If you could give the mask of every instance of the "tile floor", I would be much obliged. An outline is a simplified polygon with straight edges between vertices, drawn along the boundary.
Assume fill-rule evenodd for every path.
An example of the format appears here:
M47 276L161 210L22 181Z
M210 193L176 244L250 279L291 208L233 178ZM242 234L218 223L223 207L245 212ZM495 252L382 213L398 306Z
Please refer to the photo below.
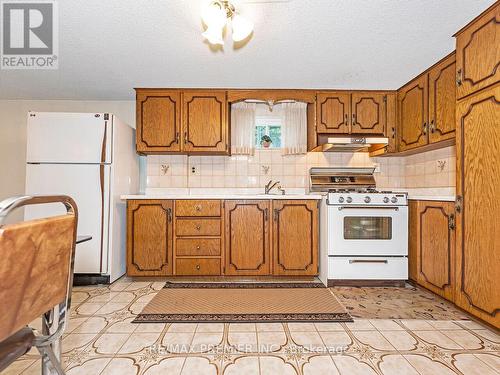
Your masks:
M226 374L350 374L482 374L500 374L500 336L491 330L464 317L461 312L442 313L439 319L387 319L394 312L383 310L384 299L393 300L395 294L400 301L399 310L404 309L405 293L411 293L411 288L401 288L394 294L387 290L383 293L372 292L373 298L362 297L364 307L371 300L376 308L377 319L356 318L354 323L310 323L178 324L131 324L133 319L162 286L165 282L134 281L124 278L110 286L74 287L71 318L63 340L63 364L68 374L102 375L155 374ZM40 362L34 350L11 366L4 374L40 374ZM335 293L342 293L342 301L352 293L354 301L367 287L350 290L335 289ZM407 295L406 300L413 315L418 308ZM427 302L421 309L428 310L430 302L420 290ZM436 312L442 301L437 300ZM354 304L350 312L357 312Z

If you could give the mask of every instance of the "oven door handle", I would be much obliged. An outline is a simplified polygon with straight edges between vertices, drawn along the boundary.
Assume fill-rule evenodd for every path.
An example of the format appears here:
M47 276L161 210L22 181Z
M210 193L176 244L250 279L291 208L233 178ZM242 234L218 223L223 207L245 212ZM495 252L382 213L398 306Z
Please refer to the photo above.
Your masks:
M349 264L360 263L382 263L387 264L388 262L388 260L351 260L353 259L349 260Z
M399 211L399 207L389 206L340 206L339 205L338 210L341 211L345 209L383 209L390 210Z

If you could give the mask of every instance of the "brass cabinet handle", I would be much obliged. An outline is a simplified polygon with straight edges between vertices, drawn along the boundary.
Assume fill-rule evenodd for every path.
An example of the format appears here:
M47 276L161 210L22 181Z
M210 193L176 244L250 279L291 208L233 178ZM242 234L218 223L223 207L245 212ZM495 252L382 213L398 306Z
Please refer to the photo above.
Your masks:
M172 210L173 209L169 208L167 210L167 216L168 222L172 222Z
M391 128L392 134L392 138L395 139L395 127L393 127Z
M434 133L435 129L435 125L434 120L431 120L430 125L429 123L429 128L431 133Z
M268 208L265 208L264 213L264 220L267 221L268 221Z
M200 225L196 225L195 227L197 231L198 229L198 232L201 228L201 226Z
M180 134L178 131L176 134L176 143L178 144L180 140Z
M352 125L355 125L356 123L356 115L354 112L352 115Z
M458 69L456 75L456 82L457 86L461 86L462 84L462 69Z
M195 208L196 211L200 212L202 210L202 206L200 205L196 205Z
M424 122L423 125L423 134L426 135L427 133L427 123Z
M187 132L186 130L184 133L184 143L187 144L189 142Z
M451 214L448 219L448 225L450 230L454 230L456 227L455 219L455 215L453 214Z
M349 115L345 114L345 123L347 126L348 122L348 116Z
M457 213L460 213L462 211L462 207L463 201L462 203L462 198L459 194L456 198L455 205L455 209Z
M201 266L200 268L200 265L196 265L196 269L199 270L200 270Z
M278 209L274 209L274 220L277 221L278 221L279 214L279 210Z
M199 245L195 248L198 250L202 249L201 248Z

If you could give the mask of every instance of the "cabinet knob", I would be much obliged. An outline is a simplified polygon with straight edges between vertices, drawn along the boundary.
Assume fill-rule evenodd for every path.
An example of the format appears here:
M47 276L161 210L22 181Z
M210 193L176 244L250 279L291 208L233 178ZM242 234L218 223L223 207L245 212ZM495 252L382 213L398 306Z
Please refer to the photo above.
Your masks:
M200 265L196 265L196 269L199 270L200 270L201 266L200 268Z
M461 86L462 84L462 78L463 80L462 73L462 69L458 69L456 75L456 84L457 86Z
M195 229L196 227L196 230L200 231L198 230L201 230L201 226L200 225L196 225Z
M195 248L198 250L202 249L201 248L199 245Z
M200 212L202 209L201 205L196 205L195 208L196 211Z

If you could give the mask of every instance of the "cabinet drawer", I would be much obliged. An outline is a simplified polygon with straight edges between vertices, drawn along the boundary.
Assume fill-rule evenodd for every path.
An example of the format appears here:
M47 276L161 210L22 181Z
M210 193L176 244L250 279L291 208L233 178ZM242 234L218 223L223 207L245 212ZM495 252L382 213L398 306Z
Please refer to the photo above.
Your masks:
M221 232L221 219L176 219L176 236L220 236Z
M373 257L329 257L328 262L328 279L353 280L406 280L408 277L408 258L404 257L389 257L385 258Z
M214 239L194 238L186 239L180 238L176 240L176 256L218 256L221 252L220 239Z
M177 200L175 210L177 217L221 217L221 200Z
M205 276L216 275L220 275L220 259L211 259L201 258L187 259L178 258L176 261L176 275L181 275L192 276L196 275Z

